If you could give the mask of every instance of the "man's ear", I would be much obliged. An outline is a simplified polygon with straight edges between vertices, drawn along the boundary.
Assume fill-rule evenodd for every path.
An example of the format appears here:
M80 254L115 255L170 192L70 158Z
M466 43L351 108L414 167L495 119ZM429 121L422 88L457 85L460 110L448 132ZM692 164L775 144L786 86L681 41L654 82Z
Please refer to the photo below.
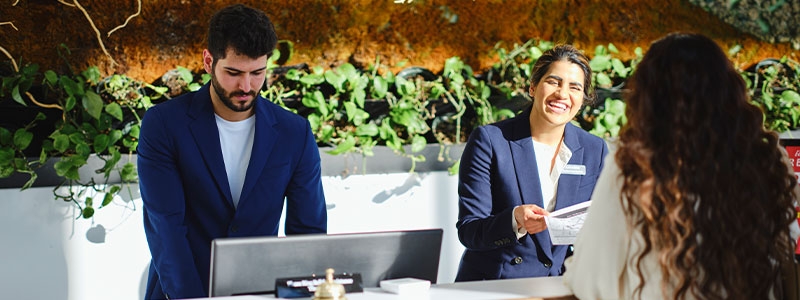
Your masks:
M205 70L208 74L212 74L213 57L208 49L204 49L202 54L203 56L203 66Z
M529 95L532 99L535 92L535 85L533 84L531 84L529 88Z

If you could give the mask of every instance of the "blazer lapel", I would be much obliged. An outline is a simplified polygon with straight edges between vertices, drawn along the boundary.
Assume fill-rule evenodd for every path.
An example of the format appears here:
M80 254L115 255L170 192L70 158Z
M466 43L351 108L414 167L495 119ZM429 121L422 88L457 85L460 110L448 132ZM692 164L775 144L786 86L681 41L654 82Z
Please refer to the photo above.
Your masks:
M195 93L188 114L193 120L189 125L190 130L205 164L218 188L226 198L228 205L233 205L232 198L222 155L218 130L210 97L210 93L208 83Z
M511 138L509 142L510 147L522 202L524 204L534 204L540 207L544 207L540 179L538 173L538 169L530 131L530 109L524 113L519 115L513 124L511 130ZM541 251L548 259L552 261L552 245L548 231L543 231L532 236L536 241Z
M559 178L557 192L555 210L567 207L577 204L576 197L577 191L583 176L577 175L566 175L562 174ZM568 123L565 129L564 144L569 148L572 153L572 155L568 164L583 164L584 150L576 132L578 128Z
M272 112L268 106L267 100L258 96L256 105L253 107L256 111L255 132L253 147L249 164L246 173L245 180L240 198L240 207L248 198L250 193L258 181L260 176L277 141L277 132L275 128L276 119Z

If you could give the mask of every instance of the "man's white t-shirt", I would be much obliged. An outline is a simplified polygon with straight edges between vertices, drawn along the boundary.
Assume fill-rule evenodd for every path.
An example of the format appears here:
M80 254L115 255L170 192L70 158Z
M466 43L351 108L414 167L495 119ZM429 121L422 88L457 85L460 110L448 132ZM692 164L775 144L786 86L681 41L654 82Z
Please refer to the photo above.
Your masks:
M234 207L238 207L239 202L246 174L252 151L255 131L255 115L241 121L231 122L224 119L215 114L216 121L219 132L220 142L225 168L232 197Z

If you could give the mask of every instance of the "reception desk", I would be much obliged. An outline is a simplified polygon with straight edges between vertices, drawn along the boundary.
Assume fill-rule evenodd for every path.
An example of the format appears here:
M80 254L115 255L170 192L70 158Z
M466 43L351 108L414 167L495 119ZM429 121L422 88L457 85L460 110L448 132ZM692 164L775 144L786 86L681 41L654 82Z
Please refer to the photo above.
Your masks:
M573 299L571 292L564 284L562 277L541 277L539 278L529 278L463 282L432 285L426 293L418 294L408 297L386 292L378 288L366 288L363 293L350 293L345 296L349 300L396 300L400 299L429 300L479 300L502 299L551 299L556 300ZM241 300L252 300L275 299L275 295L243 295L241 296L217 297L212 299ZM298 299L310 299L308 298L294 298Z

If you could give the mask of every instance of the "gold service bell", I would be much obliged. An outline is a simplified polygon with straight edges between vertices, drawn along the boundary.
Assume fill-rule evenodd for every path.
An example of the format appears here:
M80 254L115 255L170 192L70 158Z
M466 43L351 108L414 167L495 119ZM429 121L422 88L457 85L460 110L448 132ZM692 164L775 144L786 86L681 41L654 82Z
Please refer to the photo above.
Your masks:
M321 284L317 287L314 295L313 300L348 300L345 296L345 289L343 285L336 283L333 279L334 269L328 268L326 271L326 281Z

